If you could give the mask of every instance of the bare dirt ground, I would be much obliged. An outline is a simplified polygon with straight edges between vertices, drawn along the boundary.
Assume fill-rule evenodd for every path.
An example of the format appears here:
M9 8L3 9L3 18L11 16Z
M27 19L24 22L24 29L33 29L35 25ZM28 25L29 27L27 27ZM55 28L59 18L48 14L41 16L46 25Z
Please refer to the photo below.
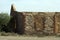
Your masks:
M0 40L60 40L60 37L51 36L41 37L30 37L24 36L26 37L20 36L0 36Z

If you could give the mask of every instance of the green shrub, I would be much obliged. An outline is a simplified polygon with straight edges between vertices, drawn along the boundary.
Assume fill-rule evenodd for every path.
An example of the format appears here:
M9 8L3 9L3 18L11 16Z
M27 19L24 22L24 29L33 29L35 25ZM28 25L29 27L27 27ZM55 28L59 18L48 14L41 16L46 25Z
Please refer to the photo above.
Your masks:
M0 32L7 28L8 28L7 25L9 23L10 17L7 13L0 13Z

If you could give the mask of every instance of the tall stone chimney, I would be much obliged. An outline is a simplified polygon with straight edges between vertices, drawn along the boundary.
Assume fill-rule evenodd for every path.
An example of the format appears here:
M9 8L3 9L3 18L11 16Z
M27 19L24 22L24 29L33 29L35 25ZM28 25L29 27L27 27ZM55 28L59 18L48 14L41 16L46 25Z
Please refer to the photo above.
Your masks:
M11 7L10 14L11 18L10 21L10 25L12 32L15 32L15 28L16 22L15 23L16 18L15 20L16 10L14 4L12 4Z
M13 16L14 15L14 11L16 11L14 4L11 5L11 10L10 15Z
M11 11L16 11L14 4L12 4L11 7Z

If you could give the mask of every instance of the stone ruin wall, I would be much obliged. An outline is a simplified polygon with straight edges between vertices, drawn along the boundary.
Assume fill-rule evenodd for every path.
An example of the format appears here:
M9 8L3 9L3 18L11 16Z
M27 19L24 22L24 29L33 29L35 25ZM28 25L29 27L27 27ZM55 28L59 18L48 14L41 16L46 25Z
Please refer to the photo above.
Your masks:
M13 25L15 23L16 25L18 25L18 24L22 24L22 26L20 25L20 26L16 26L18 30L16 30L16 31L19 31L18 33L20 33L22 30L21 30L21 27L23 29L24 28L24 33L26 33L26 34L34 34L34 33L48 33L48 34L53 34L53 33L56 33L57 34L57 33L60 33L60 12L19 12L17 11L13 8L13 4L11 8L11 16L13 16L15 20L19 19L18 20L21 20L21 21L17 21L13 23L14 20L11 22L11 25L12 25L11 27L14 26L13 28L16 27ZM24 19L23 19L23 16L24 16ZM23 28L22 26L24 26ZM19 17L18 17L19 14ZM13 30L15 31L14 29ZM22 13L20 14L20 13ZM16 14L17 14L17 15ZM22 14L22 15L21 15ZM22 20L23 20L23 21ZM24 20L25 20L25 21ZM23 21L24 21L24 22ZM24 23L25 23L25 24ZM23 24L24 24L24 25ZM19 28L20 28L20 29ZM20 31L19 31L20 30Z
M23 31L27 34L42 33L49 33L47 34L59 33L60 31L60 20L59 22L60 18L60 13L48 12L47 13L41 12L36 12L36 15L35 12L25 12L23 13L22 11L23 16L25 16L24 21L25 20L24 24L25 22L24 27L25 31ZM20 19L20 20L24 20L23 19L24 18ZM20 15L18 18L18 20L20 16L21 17ZM20 25L18 28L21 27ZM18 23L20 23L19 21ZM25 14L24 15L24 13L25 13ZM16 16L17 16L17 15L16 14ZM16 24L17 24L17 23L16 22ZM23 23L22 22L22 24L23 24ZM16 25L16 27L17 27L17 26ZM20 30L20 29L19 28L19 30Z
M60 18L60 11L59 13L57 12L28 12L30 13L26 12L25 15L26 13L25 17L26 15L25 19L26 17L25 21L26 19L25 24L25 32L29 34L36 33L42 33L40 32L45 33L51 34L56 33L60 33L60 20L59 22Z
M28 12L30 13L27 12L25 16L26 16L25 19L26 20L25 23L25 29L26 33L30 34L28 33L32 34L30 33L34 33L37 32L35 33L39 32L38 33L42 32L52 34L50 33L54 33L54 17L55 13L53 12L52 11L49 15L49 13L37 12L36 11L36 15L34 12ZM28 14L27 15L27 13L28 13Z

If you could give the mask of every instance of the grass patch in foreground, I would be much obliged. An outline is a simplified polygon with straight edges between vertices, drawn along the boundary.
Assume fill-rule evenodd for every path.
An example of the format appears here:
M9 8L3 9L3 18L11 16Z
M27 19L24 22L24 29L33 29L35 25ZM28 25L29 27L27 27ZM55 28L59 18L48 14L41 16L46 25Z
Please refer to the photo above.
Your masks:
M21 35L16 33L11 33L7 32L9 33L4 32L0 32L0 36L17 36L28 37L41 37L52 36L60 37L60 35L58 35L54 34L56 35L52 34L53 35L45 34L32 34L28 35L30 34L25 34Z
M12 33L0 32L0 36L18 36L18 34L16 33Z

